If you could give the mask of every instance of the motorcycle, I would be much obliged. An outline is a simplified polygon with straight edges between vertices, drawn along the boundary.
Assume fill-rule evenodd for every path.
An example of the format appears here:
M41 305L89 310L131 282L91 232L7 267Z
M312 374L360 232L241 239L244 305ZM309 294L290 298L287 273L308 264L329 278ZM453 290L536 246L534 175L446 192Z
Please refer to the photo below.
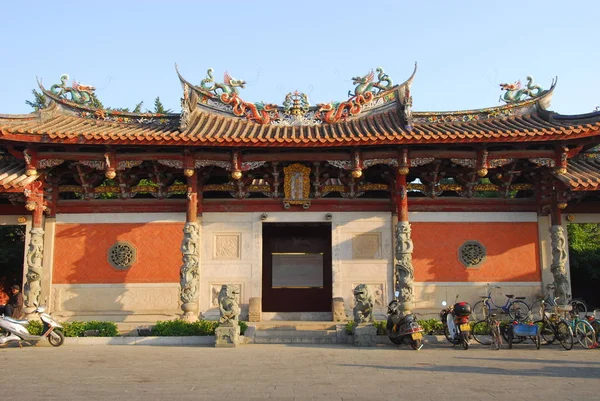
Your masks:
M420 350L423 346L423 329L418 323L416 315L412 314L404 315L400 309L400 305L397 299L399 293L395 292L396 299L392 300L389 304L387 313L388 315L386 327L391 342L397 345L406 344L404 345L409 345L415 350Z
M470 305L466 302L456 302L458 297L457 295L454 305L447 307L446 301L441 302L444 307L440 313L440 319L444 326L444 334L449 342L454 345L462 344L463 348L467 350L469 346L469 340L471 336L471 327L469 323L469 317L472 311Z
M51 345L57 347L63 344L64 340L64 335L61 330L55 330L64 328L60 324L53 319L51 315L45 312L46 308L43 306L37 306L33 313L38 313L43 324L42 335L36 335L30 334L27 327L31 323L27 320L20 320L5 316L0 316L0 346L12 342L18 342L20 347L22 342L39 341L46 338Z

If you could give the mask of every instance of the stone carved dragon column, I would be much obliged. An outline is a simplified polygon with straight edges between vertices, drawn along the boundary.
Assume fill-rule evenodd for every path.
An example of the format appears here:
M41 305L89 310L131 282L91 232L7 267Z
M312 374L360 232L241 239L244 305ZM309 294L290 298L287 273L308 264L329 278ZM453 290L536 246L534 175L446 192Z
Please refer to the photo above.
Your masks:
M561 212L560 208L562 205L558 203L556 197L553 198L551 220L552 224L550 228L552 263L550 269L553 275L554 281L554 296L560 298L556 301L560 305L566 305L570 297L570 284L567 277L566 264L568 254L566 240L564 230L561 224Z
M43 269L42 265L44 242L44 232L42 223L43 217L43 213L46 207L43 195L42 182L36 181L26 187L24 193L27 200L25 207L27 210L32 212L32 228L30 231L30 239L27 250L26 257L27 270L26 275L26 282L24 288L25 313L31 313L35 309L35 305L40 305L41 282Z
M395 291L399 292L398 300L404 313L410 313L410 304L414 299L414 270L412 264L413 243L411 237L411 229L408 217L407 180L408 168L407 151L404 150L399 160L399 167L396 178L396 203L398 215L398 221L395 232L395 257L396 261L394 270L395 276Z
M197 187L197 174L194 172L187 177L187 187L188 185L186 222L183 229L184 235L181 248L183 264L180 273L180 279L181 289L180 298L182 302L181 308L184 313L182 318L189 321L195 321L198 319L199 279L199 267L200 263L199 256L200 234L200 227L197 221L198 198Z

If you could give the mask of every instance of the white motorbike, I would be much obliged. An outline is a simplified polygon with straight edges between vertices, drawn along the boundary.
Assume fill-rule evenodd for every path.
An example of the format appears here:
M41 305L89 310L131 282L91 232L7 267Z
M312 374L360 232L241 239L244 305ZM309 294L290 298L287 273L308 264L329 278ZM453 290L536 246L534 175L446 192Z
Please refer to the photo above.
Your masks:
M46 338L51 345L56 347L62 345L64 341L64 335L61 330L55 329L63 329L61 325L53 319L51 315L45 312L46 308L43 306L38 306L34 312L38 314L43 324L42 335L31 335L26 327L31 323L27 320L20 320L11 318L7 316L0 316L0 346L12 342L18 342L21 347L21 342L38 341L42 340Z

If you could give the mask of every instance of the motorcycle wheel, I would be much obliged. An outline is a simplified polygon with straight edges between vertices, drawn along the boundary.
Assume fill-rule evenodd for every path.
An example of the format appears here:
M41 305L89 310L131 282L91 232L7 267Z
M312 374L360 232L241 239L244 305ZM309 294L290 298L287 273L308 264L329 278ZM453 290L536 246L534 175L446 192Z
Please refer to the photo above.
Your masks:
M52 346L56 347L61 346L64 342L64 335L61 331L55 330L48 335L48 341Z
M418 340L411 340L410 345L413 349L418 351L419 350L422 348L423 344L422 340L420 339L416 339Z
M467 350L469 347L469 342L468 344L469 338L468 334L463 334L462 337L462 343L463 349Z
M400 337L396 337L388 336L391 342L396 345L402 345L403 343L402 339Z

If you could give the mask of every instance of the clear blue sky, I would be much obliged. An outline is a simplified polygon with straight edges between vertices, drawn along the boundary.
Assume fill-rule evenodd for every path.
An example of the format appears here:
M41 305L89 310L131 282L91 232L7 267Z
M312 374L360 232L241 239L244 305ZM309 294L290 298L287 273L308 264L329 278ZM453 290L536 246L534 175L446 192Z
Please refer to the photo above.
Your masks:
M224 71L249 83L240 95L247 101L262 101L281 104L286 93L297 89L308 94L312 104L345 99L352 86L351 78L380 66L398 83L405 81L418 61L418 71L412 90L415 111L434 111L472 109L499 105L499 83L522 80L529 74L546 89L555 75L559 77L551 109L564 114L588 113L600 104L600 58L598 24L600 1L533 0L529 1L336 1L118 1L99 2L5 1L0 7L0 114L31 112L25 101L32 98L31 90L36 87L36 75L48 89L64 73L84 84L94 85L98 96L105 106L131 108L141 100L150 109L158 95L166 107L179 111L182 91L173 66L178 63L182 76L198 85L209 67L215 68L215 78L221 79Z

